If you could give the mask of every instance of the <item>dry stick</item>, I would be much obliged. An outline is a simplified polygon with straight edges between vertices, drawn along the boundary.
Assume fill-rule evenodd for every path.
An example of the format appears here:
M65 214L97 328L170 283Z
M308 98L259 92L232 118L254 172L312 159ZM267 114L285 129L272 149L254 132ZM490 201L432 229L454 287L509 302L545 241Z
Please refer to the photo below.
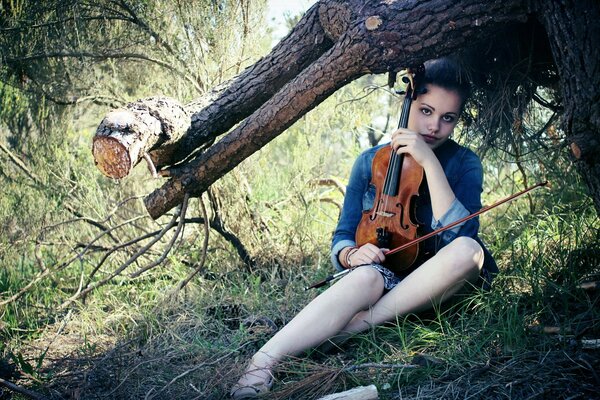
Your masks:
M146 215L141 215L143 216L138 216L125 221L107 230L102 232L92 239L84 249L79 252L68 261L64 263L55 270L61 269L69 265L76 260L82 258L85 254L92 246L95 242L99 240L102 236L106 235L115 230L123 226L133 222L140 219L149 217ZM47 228L44 228L37 237L36 242L36 251L39 251L38 247L41 246L41 236L43 232ZM64 223L59 223L53 226L58 226Z
M0 145L0 149L5 152L12 161L16 165L30 178L37 184L41 185L46 186L38 176L31 172L21 160L11 152L8 148L1 144ZM100 222L84 216L72 207L66 204L65 207L69 212L79 218L74 221L82 220L102 230L107 230L107 227ZM115 237L110 234L109 235L113 241L117 241Z
M12 161L29 177L37 183L41 183L41 181L39 177L38 177L30 171L29 170L21 160L10 151L7 147L0 143L0 149L5 152Z
M41 238L44 232L57 227L75 222L82 221L88 222L95 226L101 226L102 232L94 238L92 242L85 246L81 253L73 259L68 262L71 263L74 259L79 258L84 255L87 250L92 247L91 245L98 240L104 235L107 235L117 242L117 239L113 236L111 231L123 225L120 225L114 228L109 228L102 225L96 221L90 219L85 217L81 217L73 219L58 222L58 223L43 227L40 231L36 240L36 250L42 245ZM40 265L44 263L39 259ZM125 222L129 223L131 220Z
M343 195L345 195L346 190L344 185L336 179L332 178L324 178L320 179L316 179L312 181L314 183L320 186L333 186Z
M88 286L82 291L75 294L65 301L58 309L63 309L77 299L88 294L88 293L105 284L116 276L118 275L136 260L158 241L164 236L164 234L174 226L179 214L175 214L170 222L162 229L160 234L155 237L152 241L141 249L133 256L120 266L120 267L107 277L95 283L94 285Z
M37 276L18 292L12 296L0 301L0 307L5 305L15 301L23 295L35 284L43 279L53 271L47 268L39 272Z
M0 385L4 386L13 392L21 394L35 400L44 400L48 398L43 395L15 384L4 379L0 377Z
M343 372L351 372L360 369L368 368L385 369L408 369L419 368L419 366L414 364L391 364L369 363L363 363L365 364L353 365L349 366L342 369Z
M93 277L108 258L110 255L119 250L146 239L159 234L163 231L161 229L141 236L124 243L115 246L108 251L99 262L96 266L91 272L85 285L86 287L90 284ZM170 229L174 226L172 224L169 229Z
M201 259L198 263L197 267L188 277L181 281L176 290L176 292L180 290L187 285L192 278L202 269L205 263L207 255L208 250L209 232L210 232L209 228L208 217L205 205L201 196L199 199L204 221L204 234L205 234L202 253Z
M156 168L150 156L146 151L143 156L143 157L147 163L148 168L150 171L153 178L158 178L159 176L157 172Z
M162 263L172 248L175 242L179 236L185 224L185 214L186 214L189 197L189 193L186 193L179 213L175 216L179 216L179 221L176 232L161 256L161 257L153 262L135 272L130 275L131 278L135 278L140 276L143 273L149 270Z
M107 252L91 272L85 285L86 287L90 284L93 277L111 254L121 249L132 245L149 238L157 235L161 233L164 228L162 228L135 238L127 242L119 244L107 250ZM204 223L204 221L200 219L189 219L185 218L184 223L195 223L200 222ZM171 229L175 226L170 224L169 229Z

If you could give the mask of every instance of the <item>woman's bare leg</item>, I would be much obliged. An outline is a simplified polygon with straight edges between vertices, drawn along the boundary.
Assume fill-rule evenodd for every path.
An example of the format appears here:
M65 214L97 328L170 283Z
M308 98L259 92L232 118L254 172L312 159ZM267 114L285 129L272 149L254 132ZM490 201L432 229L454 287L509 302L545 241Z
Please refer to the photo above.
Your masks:
M359 311L367 309L379 300L383 292L383 278L377 270L369 267L360 267L350 273L313 300L303 309L285 326L278 332L254 355L245 375L237 382L239 386L249 385L259 382L263 382L269 377L271 368L285 356L295 355L307 349L317 346L332 336L340 332Z
M368 329L372 326L393 320L398 316L425 310L448 299L458 292L467 282L475 283L479 276L484 260L484 254L480 245L473 239L466 237L458 237L442 249L432 258L419 267L379 300L371 309L358 312L348 325L341 329L342 333L338 340L348 336Z

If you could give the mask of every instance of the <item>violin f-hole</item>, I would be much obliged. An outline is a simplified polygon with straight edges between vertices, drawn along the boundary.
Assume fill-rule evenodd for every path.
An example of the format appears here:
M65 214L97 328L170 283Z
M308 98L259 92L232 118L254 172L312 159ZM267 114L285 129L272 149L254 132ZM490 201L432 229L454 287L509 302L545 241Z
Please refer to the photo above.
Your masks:
M404 208L402 203L397 203L396 205L400 210L400 216L399 214L400 219L399 223L401 228L406 230L409 229L410 226L404 221L405 211L404 213ZM412 216L408 216L409 220L411 217Z

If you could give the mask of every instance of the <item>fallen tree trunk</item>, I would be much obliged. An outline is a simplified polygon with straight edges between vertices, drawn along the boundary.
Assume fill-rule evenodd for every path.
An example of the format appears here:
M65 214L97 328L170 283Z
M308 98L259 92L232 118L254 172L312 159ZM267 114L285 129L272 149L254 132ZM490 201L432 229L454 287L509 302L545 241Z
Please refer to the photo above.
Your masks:
M335 91L352 80L369 73L394 73L427 60L478 46L479 50L484 49L490 39L502 40L510 29L532 18L540 18L552 45L552 54L559 69L561 90L567 104L564 128L579 170L591 191L597 210L600 214L600 164L594 155L600 150L600 142L597 135L600 130L598 79L599 62L596 50L600 27L600 5L592 0L577 2L570 0L547 1L497 0L485 2L466 0L451 2L447 0L407 1L394 0L366 2L358 0L321 0L310 9L290 34L266 56L229 83L184 108L189 120L180 127L182 134L169 145L167 139L149 140L130 151L129 159L123 155L105 156L106 160L124 160L133 165L141 159L145 150L158 167L175 166L163 173L171 179L144 200L152 218L157 218L181 202L186 192L196 197L214 182L275 137ZM214 146L213 140L241 121L239 125ZM116 142L128 142L123 137Z
M157 170L184 160L193 153L211 145L217 136L225 132L256 110L282 87L333 45L333 40L347 28L348 20L340 10L338 2L332 1L329 7L320 11L318 5L313 6L287 37L274 48L270 54L261 59L234 79L213 89L207 94L184 106L172 99L143 99L129 104L123 108L110 112L101 123L94 138L93 153L96 165L106 176L117 179L127 176L132 168L148 154Z
M483 40L508 22L522 21L526 20L526 9L521 7L519 2L509 3L497 3L495 9L489 5L484 7L473 1L463 1L463 7L449 8L436 15L442 2L438 1L420 2L418 6L397 2L369 8L364 4L361 10L358 1L351 2L355 9L360 9L363 15L352 22L350 30L342 35L334 47L298 75L231 132L193 161L170 172L171 179L145 199L145 205L150 215L156 219L180 203L186 192L197 197L214 182L278 135L339 88L362 75L370 73L395 72L406 66L413 65L440 54L458 50L471 40ZM432 15L424 20L422 15ZM491 10L493 17L486 16ZM410 31L404 30L408 26L412 27ZM425 48L422 43L431 45Z

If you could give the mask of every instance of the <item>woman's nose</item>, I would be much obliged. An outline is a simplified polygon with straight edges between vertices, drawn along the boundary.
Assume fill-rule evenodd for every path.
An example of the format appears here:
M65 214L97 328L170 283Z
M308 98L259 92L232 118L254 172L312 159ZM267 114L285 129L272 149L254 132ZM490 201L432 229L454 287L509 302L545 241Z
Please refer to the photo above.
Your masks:
M439 131L440 123L438 119L433 119L429 121L429 125L428 128L429 132L435 133Z

